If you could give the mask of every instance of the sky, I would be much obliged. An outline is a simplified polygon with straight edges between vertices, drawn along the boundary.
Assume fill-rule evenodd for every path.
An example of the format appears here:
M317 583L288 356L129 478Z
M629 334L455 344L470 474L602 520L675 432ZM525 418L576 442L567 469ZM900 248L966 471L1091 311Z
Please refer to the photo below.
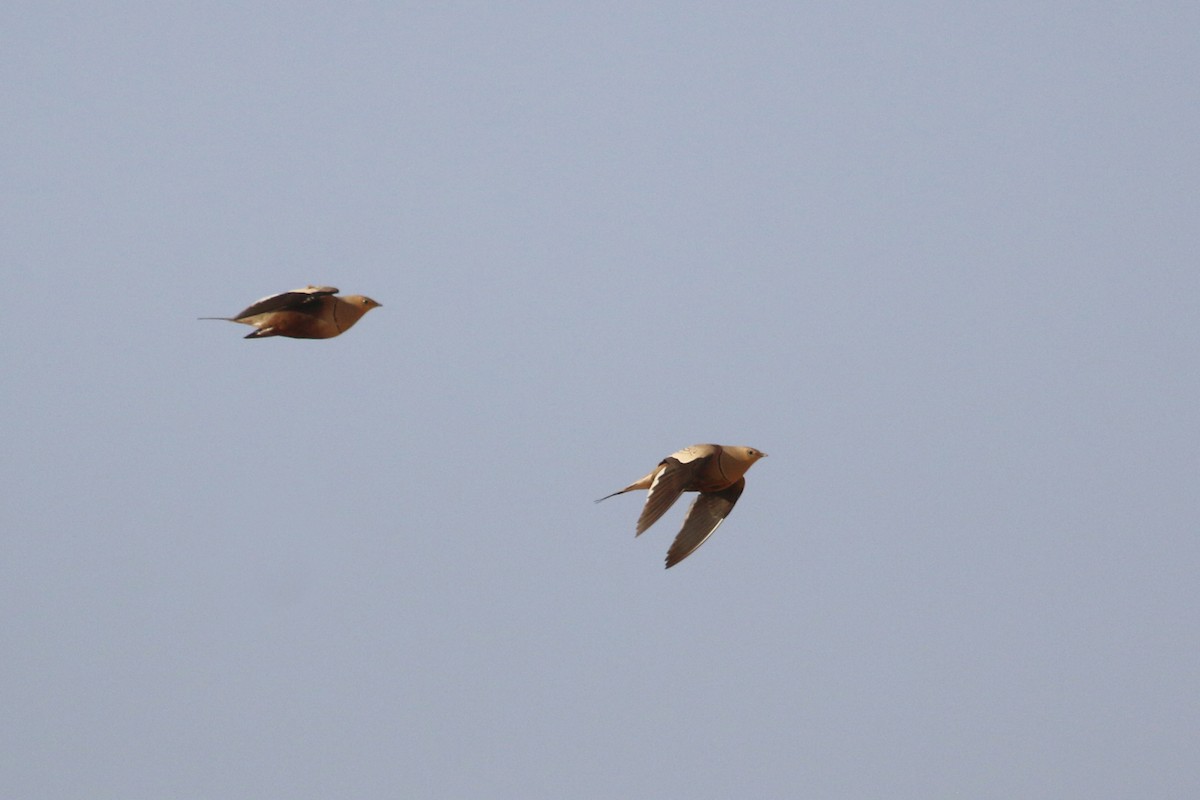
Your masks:
M0 259L5 277L0 467L0 797L49 798L1056 798L1196 797L1200 792L1200 376L1200 154L1200 7L1192 3L666 3L6 3L0 11ZM668 572L662 562L687 504L635 539L640 494L591 502L639 478L673 450L705 441L763 449L736 509L706 545ZM197 317L231 315L260 297L313 283L383 303L341 338L243 340L248 328Z

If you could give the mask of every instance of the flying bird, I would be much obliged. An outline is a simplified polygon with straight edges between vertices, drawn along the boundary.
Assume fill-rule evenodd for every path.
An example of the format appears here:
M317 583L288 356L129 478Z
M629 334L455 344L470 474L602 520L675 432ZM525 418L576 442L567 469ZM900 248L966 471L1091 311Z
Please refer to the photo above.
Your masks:
M755 462L767 454L751 447L699 444L684 448L663 459L650 473L626 487L595 502L633 490L648 489L646 502L637 524L636 535L640 535L665 514L684 492L695 491L699 493L686 515L681 528L667 554L665 568L670 568L684 559L708 539L730 513L745 488L744 474Z
M335 296L339 290L333 287L310 286L262 298L233 317L203 317L199 319L218 319L236 322L252 326L256 329L244 338L261 338L275 336L308 339L325 339L335 337L349 329L366 313L381 304L362 295Z

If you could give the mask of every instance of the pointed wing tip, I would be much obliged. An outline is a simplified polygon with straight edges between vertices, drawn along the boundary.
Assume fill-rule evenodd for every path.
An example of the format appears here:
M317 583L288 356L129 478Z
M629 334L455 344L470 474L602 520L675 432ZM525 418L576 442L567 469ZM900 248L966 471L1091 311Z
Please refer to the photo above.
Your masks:
M635 530L635 537L641 535L653 525L655 520L650 521L648 522L640 519Z
M698 545L685 552L680 553L673 548L669 550L665 558L665 569L669 569L683 561L694 552L700 546Z

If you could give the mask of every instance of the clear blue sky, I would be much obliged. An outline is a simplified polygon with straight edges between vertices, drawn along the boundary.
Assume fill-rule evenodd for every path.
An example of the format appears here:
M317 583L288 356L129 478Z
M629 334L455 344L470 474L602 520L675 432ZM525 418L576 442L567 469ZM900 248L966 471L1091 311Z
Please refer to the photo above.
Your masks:
M0 521L0 796L18 798L1009 798L1200 797L1200 257L1200 7L1193 3L1090 4L518 3L191 4L10 2L0 10L0 260L5 274ZM684 445L712 441L766 450L726 525L684 564L662 569L683 505L637 540L638 496L592 504ZM261 296L313 282L384 303L335 341L243 340L246 328L195 317L231 314Z

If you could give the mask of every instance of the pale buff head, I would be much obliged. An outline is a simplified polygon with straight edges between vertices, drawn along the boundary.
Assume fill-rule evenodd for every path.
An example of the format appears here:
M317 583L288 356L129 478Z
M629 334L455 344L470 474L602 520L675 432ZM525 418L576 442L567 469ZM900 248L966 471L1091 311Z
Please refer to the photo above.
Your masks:
M372 299L361 295L348 295L343 297L336 297L332 298L335 304L333 314L333 319L339 333L346 330L356 323L362 316L372 309L381 305Z
M754 448L741 446L721 446L721 450L719 455L720 469L723 475L730 480L735 480L743 476L750 467L758 460L766 456L766 454Z
M766 456L766 454L754 448L741 446L723 446L724 451L739 460L747 462L748 465Z
M374 308L382 306L381 304L368 297L360 295L349 295L338 298L343 302L351 305L359 310L359 316Z

